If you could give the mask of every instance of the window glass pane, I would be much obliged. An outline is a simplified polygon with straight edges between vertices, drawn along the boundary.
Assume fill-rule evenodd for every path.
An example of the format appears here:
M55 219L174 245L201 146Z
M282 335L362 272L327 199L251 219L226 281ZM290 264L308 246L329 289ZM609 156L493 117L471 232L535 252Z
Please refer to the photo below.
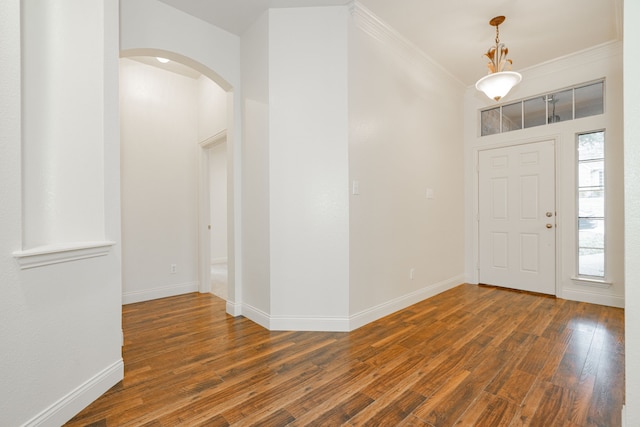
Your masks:
M582 249L581 247L578 257L578 274L582 275L600 277L604 277L604 249Z
M546 124L546 106L545 97L541 96L524 101L524 127L527 128Z
M604 248L604 219L582 218L579 221L579 232L580 248L596 248L600 249Z
M578 216L581 218L591 218L593 217L604 218L604 190L599 190L595 191L591 190L585 190L581 189L579 192L578 206L579 210Z
M548 123L555 123L563 121L572 120L573 118L573 89L567 90L547 95L548 111Z
M502 131L505 132L521 129L522 127L522 102L517 102L517 103L506 105L502 107Z
M604 220L597 220L587 219L579 221L579 232L578 273L593 276L604 277Z
M599 82L597 83L581 87L575 89L575 119L600 114L602 114L604 110L603 106L604 104L603 100L604 86L604 82Z
M493 109L487 110L481 112L481 136L490 135L500 133L500 108L498 107Z
M594 132L591 133L579 135L578 140L578 156L580 161L596 159L604 159L604 132Z
M594 161L579 162L579 184L581 190L586 188L601 187L604 185L604 160L598 160Z

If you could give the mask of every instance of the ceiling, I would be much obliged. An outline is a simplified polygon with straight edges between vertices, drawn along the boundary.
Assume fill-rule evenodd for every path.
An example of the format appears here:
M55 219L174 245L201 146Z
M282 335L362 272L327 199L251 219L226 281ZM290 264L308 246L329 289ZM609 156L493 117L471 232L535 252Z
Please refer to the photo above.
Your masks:
M518 71L557 58L601 44L622 39L622 0L370 0L359 0L360 4L400 33L466 85L471 85L487 72L483 55L494 42L495 30L488 22L493 16L504 15L508 18L500 27L500 40L509 47L509 56L513 61L513 70ZM341 5L348 4L348 0L160 0L165 3L237 35L241 35L268 8Z

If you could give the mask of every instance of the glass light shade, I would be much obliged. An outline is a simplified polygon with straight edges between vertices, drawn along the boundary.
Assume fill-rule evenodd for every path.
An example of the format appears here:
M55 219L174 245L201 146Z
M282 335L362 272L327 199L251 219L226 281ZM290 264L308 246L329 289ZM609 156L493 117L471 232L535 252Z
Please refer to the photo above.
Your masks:
M485 93L488 97L498 101L503 97L507 95L510 90L522 80L521 74L511 71L504 71L502 72L492 73L478 80L475 88Z
M162 63L168 63L169 61L169 59L161 57L156 57L157 60Z

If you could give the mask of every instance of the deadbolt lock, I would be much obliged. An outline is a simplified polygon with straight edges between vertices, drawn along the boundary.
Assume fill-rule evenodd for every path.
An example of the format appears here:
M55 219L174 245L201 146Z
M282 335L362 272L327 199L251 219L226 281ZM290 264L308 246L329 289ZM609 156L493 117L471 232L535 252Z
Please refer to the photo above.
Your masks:
M546 212L546 217L552 217L553 213L552 215L552 212Z

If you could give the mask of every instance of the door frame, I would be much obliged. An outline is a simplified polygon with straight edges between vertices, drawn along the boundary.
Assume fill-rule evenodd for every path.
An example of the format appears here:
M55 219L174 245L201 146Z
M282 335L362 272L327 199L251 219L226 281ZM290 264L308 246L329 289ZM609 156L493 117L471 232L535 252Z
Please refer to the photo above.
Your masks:
M555 239L555 250L554 295L558 296L559 292L561 257L561 252L562 244L561 239L562 233L558 231L562 224L563 217L562 212L558 211L559 201L559 187L558 178L560 175L562 162L560 156L561 151L559 148L561 137L557 134L547 136L541 136L519 140L514 140L498 143L477 146L473 148L473 193L472 197L473 203L473 209L472 232L473 240L472 245L473 255L473 283L479 284L480 254L479 200L480 194L479 187L480 183L479 176L479 155L480 151L512 147L522 145L547 141L553 141L555 162L554 169L554 183L556 215L556 227L554 227Z
M211 293L211 244L210 221L210 179L209 156L208 149L227 142L227 131L226 129L199 143L198 158L199 156L199 181L198 204L198 227L199 231L198 235L199 257L198 267L199 289L200 293ZM227 155L227 171L229 161ZM230 227L227 221L227 229Z

